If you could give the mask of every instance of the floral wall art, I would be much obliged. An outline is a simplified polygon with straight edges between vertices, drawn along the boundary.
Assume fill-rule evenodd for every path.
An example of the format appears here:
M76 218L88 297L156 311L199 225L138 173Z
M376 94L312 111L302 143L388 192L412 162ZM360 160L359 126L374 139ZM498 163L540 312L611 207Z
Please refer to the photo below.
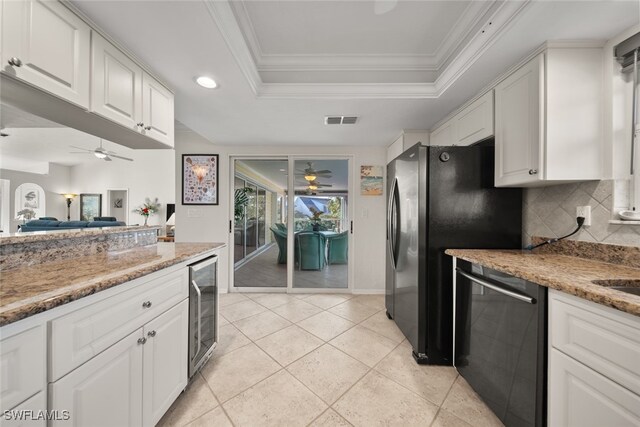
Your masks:
M218 205L218 155L214 154L182 154L182 205Z

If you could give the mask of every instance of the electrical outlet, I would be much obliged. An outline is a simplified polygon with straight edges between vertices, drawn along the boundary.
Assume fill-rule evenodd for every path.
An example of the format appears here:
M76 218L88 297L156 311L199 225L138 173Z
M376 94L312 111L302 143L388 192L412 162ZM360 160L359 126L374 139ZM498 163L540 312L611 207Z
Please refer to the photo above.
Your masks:
M584 217L585 219L584 226L591 226L591 206L578 206L576 209L576 217Z

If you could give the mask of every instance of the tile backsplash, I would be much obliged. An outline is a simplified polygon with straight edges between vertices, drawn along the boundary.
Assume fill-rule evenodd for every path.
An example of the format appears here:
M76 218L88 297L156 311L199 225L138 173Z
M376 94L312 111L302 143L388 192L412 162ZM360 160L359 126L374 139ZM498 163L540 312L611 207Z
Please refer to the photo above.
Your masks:
M640 246L640 225L610 224L614 202L614 180L609 180L574 183L545 187L524 189L523 197L523 237L525 245L529 244L532 236L559 237L572 232L576 226L576 206L591 206L591 226L585 228L570 238L575 240L633 246Z

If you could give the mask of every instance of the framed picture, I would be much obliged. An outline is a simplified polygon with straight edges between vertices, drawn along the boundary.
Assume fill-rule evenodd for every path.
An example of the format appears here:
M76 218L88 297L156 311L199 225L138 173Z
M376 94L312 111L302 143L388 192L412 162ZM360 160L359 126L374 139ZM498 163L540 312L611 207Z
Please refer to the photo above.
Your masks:
M46 206L45 193L42 187L34 183L24 183L19 185L15 191L15 218L18 219L28 220L46 216Z
M361 168L361 195L370 196L379 196L383 195L383 166L363 166Z
M93 221L94 217L98 217L102 216L102 203L101 205L102 198L102 194L80 194L80 221Z
M219 156L216 154L182 154L182 205L218 205L218 162Z

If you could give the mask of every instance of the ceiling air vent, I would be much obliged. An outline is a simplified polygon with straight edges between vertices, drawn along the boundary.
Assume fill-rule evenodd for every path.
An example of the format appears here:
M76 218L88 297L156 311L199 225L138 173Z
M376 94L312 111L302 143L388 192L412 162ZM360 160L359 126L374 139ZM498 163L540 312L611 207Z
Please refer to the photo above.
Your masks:
M358 118L359 117L353 116L325 116L325 123L326 125L343 124L355 124Z

